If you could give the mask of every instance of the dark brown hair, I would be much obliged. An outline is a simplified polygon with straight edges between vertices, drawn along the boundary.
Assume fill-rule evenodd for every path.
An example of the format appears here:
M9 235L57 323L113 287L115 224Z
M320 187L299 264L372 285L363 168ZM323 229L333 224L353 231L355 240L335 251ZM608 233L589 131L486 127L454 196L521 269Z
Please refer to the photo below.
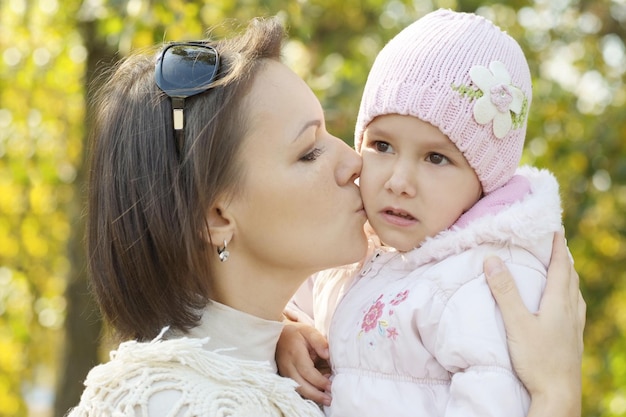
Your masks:
M218 196L235 192L243 176L237 153L251 121L247 118L249 104L244 99L265 59L279 59L284 30L276 19L254 19L241 35L211 43L221 56L218 80L209 91L187 99L185 105L185 145L179 156L176 150L170 99L159 90L154 79L155 53L132 55L119 64L95 96L95 127L92 136L87 228L87 243L92 284L104 316L122 336L145 340L155 337L165 325L185 331L198 323L202 309L211 297L211 279L208 266L206 235L206 213Z

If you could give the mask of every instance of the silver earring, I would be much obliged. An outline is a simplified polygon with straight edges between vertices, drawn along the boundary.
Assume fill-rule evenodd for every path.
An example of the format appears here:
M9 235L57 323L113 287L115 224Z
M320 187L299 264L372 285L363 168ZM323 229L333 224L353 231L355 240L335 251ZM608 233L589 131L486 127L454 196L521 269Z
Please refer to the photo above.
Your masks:
M229 256L229 252L227 249L227 243L225 239L223 248L218 247L217 250L218 255L221 262L225 262L228 258Z

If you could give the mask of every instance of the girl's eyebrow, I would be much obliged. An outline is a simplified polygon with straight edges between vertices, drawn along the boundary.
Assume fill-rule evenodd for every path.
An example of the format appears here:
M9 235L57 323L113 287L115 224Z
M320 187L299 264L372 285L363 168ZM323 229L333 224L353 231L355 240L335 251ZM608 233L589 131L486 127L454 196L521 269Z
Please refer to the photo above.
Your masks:
M372 127L368 126L364 133L369 132L370 132L377 135L381 135L382 134L384 136L389 134L388 130L385 129L379 126L374 126Z

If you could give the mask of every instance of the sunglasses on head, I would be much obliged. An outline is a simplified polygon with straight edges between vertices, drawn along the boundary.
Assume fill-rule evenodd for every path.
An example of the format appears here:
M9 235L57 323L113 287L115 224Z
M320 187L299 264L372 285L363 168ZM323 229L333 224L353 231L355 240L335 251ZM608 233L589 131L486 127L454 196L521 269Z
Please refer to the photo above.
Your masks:
M173 112L173 121L177 150L180 156L184 145L184 107L185 99L208 90L217 76L219 64L219 56L215 48L201 41L193 41L193 42L175 43L170 44L163 49L158 58L155 65L155 80L157 85L171 100Z

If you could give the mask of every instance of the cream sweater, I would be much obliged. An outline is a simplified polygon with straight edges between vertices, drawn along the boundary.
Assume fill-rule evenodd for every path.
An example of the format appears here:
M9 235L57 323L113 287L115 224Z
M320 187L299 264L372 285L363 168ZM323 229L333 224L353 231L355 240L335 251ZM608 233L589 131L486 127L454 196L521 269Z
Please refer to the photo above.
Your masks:
M174 333L166 329L151 342L141 343L134 341L125 342L110 354L111 360L92 369L85 382L86 387L78 406L70 411L69 417L98 416L116 417L129 416L135 417L232 416L275 416L323 416L317 404L302 399L295 391L296 383L292 380L277 376L274 358L275 345L282 329L282 323L263 320L214 302L206 308L201 324L186 337L166 338Z

